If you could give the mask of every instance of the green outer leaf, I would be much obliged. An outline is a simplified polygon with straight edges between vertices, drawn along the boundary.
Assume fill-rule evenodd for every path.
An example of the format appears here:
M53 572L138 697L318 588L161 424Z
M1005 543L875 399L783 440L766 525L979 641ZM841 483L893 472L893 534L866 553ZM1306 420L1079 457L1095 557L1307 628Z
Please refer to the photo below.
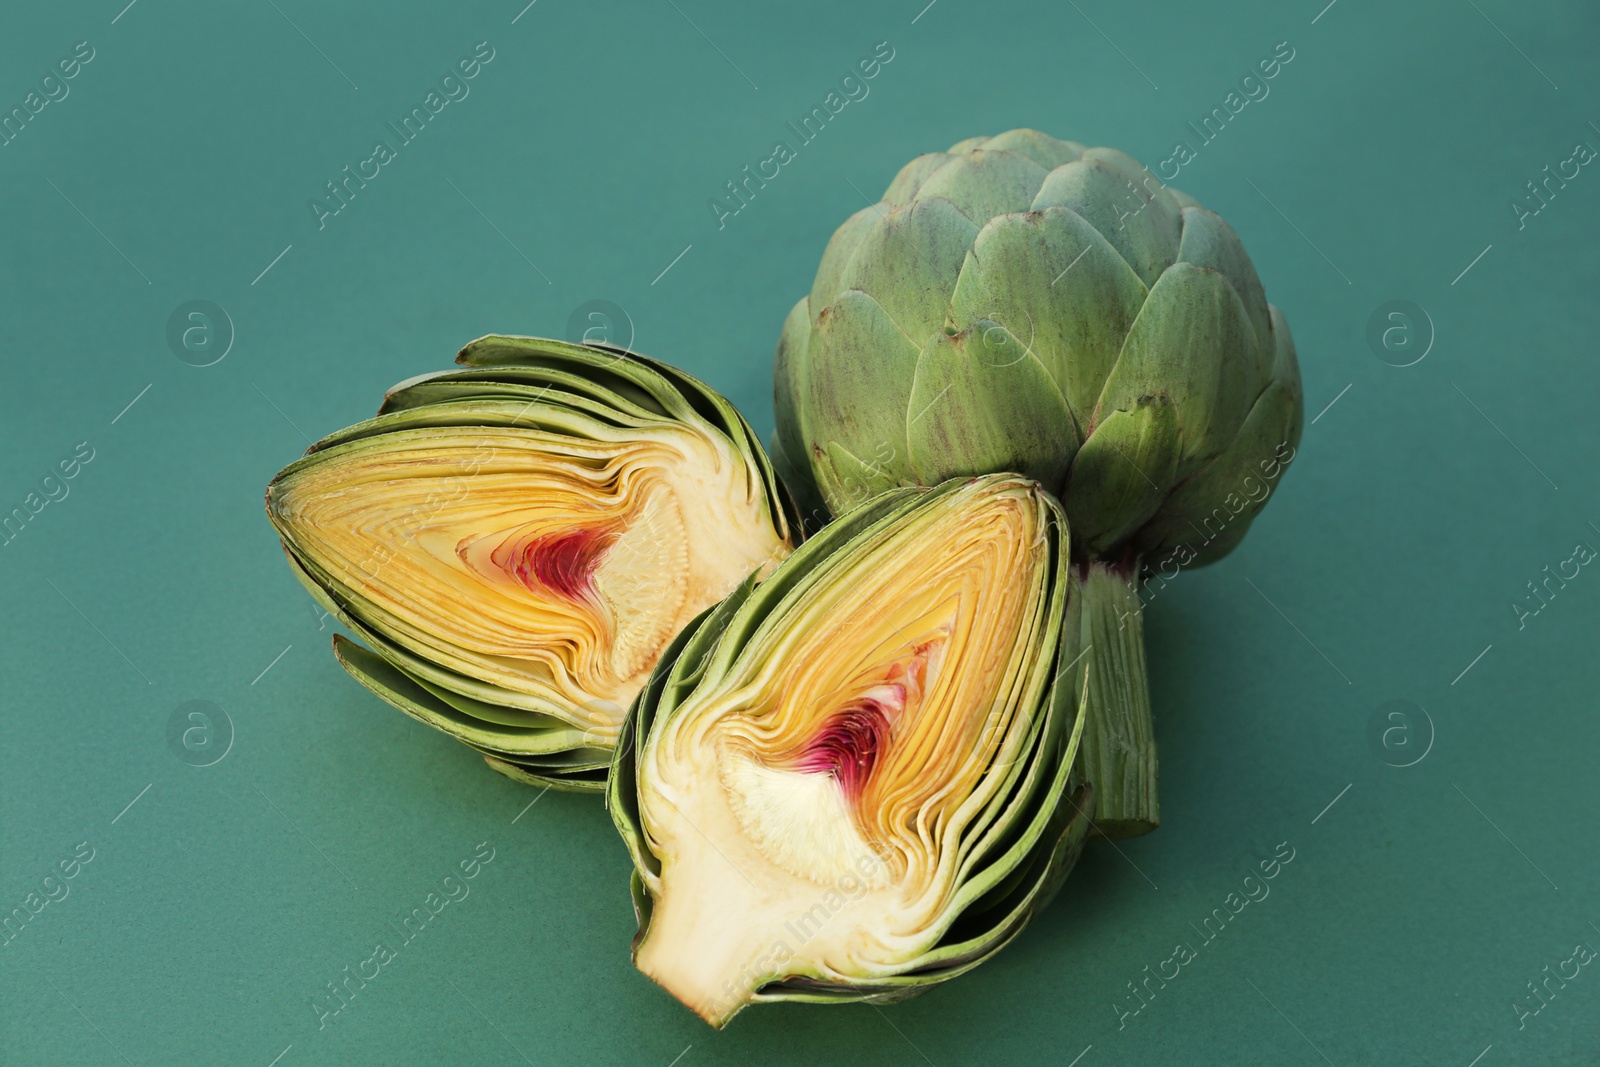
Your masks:
M1242 541L1255 518L1241 518L1231 524L1219 535L1202 543L1196 555L1187 565L1191 568L1204 566L1217 561L1232 552Z
M1182 448L1182 436L1175 407L1164 392L1138 397L1131 409L1114 411L1104 419L1078 453L1066 482L1064 497L1078 546L1093 557L1104 557L1143 526L1161 506L1171 490Z
M633 420L616 413L609 422L596 419L582 406L553 402L554 393L546 393L535 403L519 398L442 401L425 407L384 414L350 428L344 440L324 438L315 449L274 477L274 486L296 473L342 455L390 449L398 445L459 441L463 429L506 428L548 432L587 441L618 443L632 440L642 431L669 424L663 419Z
M803 457L796 462L787 452L781 439L775 435L770 448L776 479L787 492L788 504L792 511L791 528L797 538L813 534L829 520L830 514L810 464Z
M1278 308L1269 304L1269 310L1275 353L1273 380L1282 384L1292 395L1293 411L1287 438L1292 448L1298 448L1302 433L1304 420L1303 389L1294 341L1286 320Z
M889 469L858 457L840 444L831 441L822 447L813 449L812 466L820 492L832 514L843 514L862 502L895 487L899 482Z
M1032 211L1057 206L1071 209L1095 227L1118 252L1146 285L1151 287L1175 259L1179 243L1179 226L1174 205L1153 193L1139 175L1126 174L1116 162L1095 157L1096 149L1089 149L1082 159L1053 170L1032 202Z
M661 414L680 419L687 417L693 406L686 398L676 395L664 379L665 366L645 357L592 346L577 345L541 338L489 335L468 343L457 355L457 362L467 367L506 374L514 378L520 371L533 375L564 374L593 379L597 387L642 405L659 407Z
M807 362L807 424L827 426L826 437L805 436L801 447L829 451L835 446L857 459L867 471L865 481L876 489L897 485L896 472L909 466L905 413L909 401L920 349L898 329L878 301L860 290L849 290L821 312L810 329ZM827 503L836 514L850 505L832 480L819 478ZM841 471L835 463L835 474L862 480L862 470Z
M881 199L885 205L897 205L909 203L916 195L923 182L952 158L951 153L936 153L921 154L901 168L884 193Z
M1160 277L1130 331L1121 354L1097 405L1096 420L1115 410L1131 408L1140 396L1166 391L1176 405L1183 436L1183 453L1177 475L1183 479L1224 451L1239 431L1256 393L1250 390L1249 346L1254 343L1242 303L1224 277L1216 271L1179 262Z
M837 292L820 296L814 288L811 309L816 317L845 290L858 289L871 293L901 332L918 345L943 326L951 288L979 228L946 199L932 199L890 209L862 231L856 248L840 278Z
M1080 441L1107 378L1148 293L1145 285L1098 231L1068 208L1052 207L1039 212L1001 216L988 222L979 233L951 296L951 318L958 328L984 317L1004 324L1042 363L1071 407Z
M1181 211L1184 205L1174 196L1175 192L1135 159L1120 150L1104 146L1085 149L1081 157L1087 160L1097 160L1110 166L1137 189L1137 196L1148 205L1138 211L1157 211L1164 216L1165 222L1156 222L1155 229L1181 233L1182 225Z
M954 156L971 152L982 148L992 138L982 135L964 139L951 146L945 154Z
M1027 211L1049 170L1022 153L989 148L954 156L922 182L916 193L918 202L940 197L949 201L977 227L999 214Z
M605 783L604 769L575 771L570 774L555 774L509 762L486 753L483 758L489 768L520 784L532 786L543 786L573 792L599 793L603 791Z
M614 753L611 747L600 748L590 747L564 750L541 756L530 756L500 753L480 746L469 745L489 759L521 769L549 775L558 774L593 783L598 793L613 760Z
M682 400L662 402L645 384L664 392L668 387L667 382L644 376L625 380L607 370L591 375L569 369L506 366L483 369L447 370L419 376L390 388L378 415L430 405L441 399L498 399L540 402L552 406L580 405L583 409L641 423L657 423L673 419L695 423L702 422L692 406Z
M1192 207L1201 207L1198 201L1193 197L1172 186L1168 185L1165 189L1180 209Z
M1275 356L1271 333L1271 322L1264 290L1253 265L1237 235L1219 215L1202 208L1184 208L1183 227L1178 257L1181 261L1216 270L1226 278L1240 298L1250 323L1254 344L1247 351L1253 370L1252 387L1265 384L1271 377Z
M515 384L502 380L494 381L475 380L482 372L448 372L409 384L403 391L389 395L378 417L408 415L412 425L445 425L438 416L442 405L459 405L455 409L470 418L477 404L516 404L518 412L524 412L531 404L540 403L546 407L567 408L584 413L602 424L620 427L639 427L662 424L664 417L630 404L614 393L604 400L568 389L563 383ZM514 416L506 425L531 426L525 416ZM317 450L339 442L325 437ZM399 420L384 425L400 426Z
M1235 524L1248 523L1264 507L1282 474L1284 449L1290 449L1291 425L1295 410L1295 399L1283 384L1274 382L1263 392L1228 450L1174 489L1146 528L1140 531L1139 542L1146 554L1164 554L1186 544L1197 553Z
M1048 171L1081 158L1084 152L1084 146L1076 142L1059 140L1033 129L1019 128L982 140L980 145L973 146L988 151L1007 151L1019 153L1028 157Z
M832 303L846 287L841 280L869 232L879 225L891 205L880 203L864 207L852 214L832 235L826 247L809 295L809 309L813 317Z
M910 467L919 483L931 485L952 478L1012 470L1054 488L1062 484L1076 448L1077 431L1065 401L1036 355L1000 324L982 318L954 336L936 332L919 357L906 417Z
M1264 507L1298 449L1303 421L1303 401L1292 339L1276 308L1269 308L1274 326L1272 333L1277 351L1276 376L1254 403L1239 432L1225 452L1175 488L1148 525L1138 533L1138 551L1152 557L1152 565L1160 566L1177 552L1179 566L1199 566L1221 558L1240 542L1248 525Z
M609 766L610 754L604 749L573 747L584 739L580 731L568 731L573 737L563 737L553 730L543 740L549 751L516 752L516 737L508 731L489 733L473 729L433 694L384 660L339 634L333 640L335 656L348 673L370 691L413 718L447 733L484 753L491 766L505 774L511 767L522 773L515 778L526 778L559 788L597 793L602 785L594 771ZM593 754L585 758L579 755L585 751Z
M826 511L810 467L806 436L797 402L803 384L809 377L810 316L808 298L803 298L794 305L786 318L774 356L775 431L770 451L773 464L781 482L789 488L808 526L819 527L827 520Z

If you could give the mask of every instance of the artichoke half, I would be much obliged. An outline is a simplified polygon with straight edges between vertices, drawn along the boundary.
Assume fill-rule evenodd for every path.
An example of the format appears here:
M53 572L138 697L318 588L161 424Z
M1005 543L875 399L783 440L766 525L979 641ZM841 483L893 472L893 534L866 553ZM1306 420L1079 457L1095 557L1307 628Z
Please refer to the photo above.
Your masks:
M778 468L835 515L896 485L932 485L956 476L1011 470L1034 478L1060 497L1072 526L1078 606L1067 637L1090 661L1090 708L1084 743L1085 773L1095 784L1100 832L1119 837L1153 829L1160 818L1137 581L1157 565L1167 573L1216 560L1237 545L1296 449L1303 420L1300 377L1288 324L1271 304L1237 235L1222 219L1118 151L1057 140L1029 129L971 139L907 163L878 202L847 219L828 244L811 289L786 319L775 360Z
M633 855L637 966L715 1027L752 1001L895 1002L968 970L1004 946L1053 894L1082 849L1092 809L1089 787L1071 780L1082 725L1081 668L1063 670L1060 636L1070 596L1068 531L1058 504L1032 482L1008 474L888 493L832 522L758 584L749 581L677 637L630 713L608 789L608 806Z
M752 575L762 576L790 552L796 525L758 440L730 403L685 373L633 354L534 338L489 336L466 345L457 360L471 369L425 375L390 389L377 417L328 436L272 479L265 504L294 571L310 592L369 646L334 637L337 658L352 676L392 705L479 750L492 767L522 781L600 791L626 708L677 631Z

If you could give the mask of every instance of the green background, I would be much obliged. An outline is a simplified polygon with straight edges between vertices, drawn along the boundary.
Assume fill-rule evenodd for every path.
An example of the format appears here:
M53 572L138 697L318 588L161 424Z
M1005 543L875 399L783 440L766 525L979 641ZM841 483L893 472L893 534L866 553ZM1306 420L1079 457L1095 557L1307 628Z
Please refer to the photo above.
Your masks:
M1582 141L1600 147L1600 18L1592 4L1454 0L1196 4L854 3L761 6L709 0L411 5L79 0L9 10L0 50L0 111L18 105L84 39L96 56L0 155L3 366L0 511L16 507L82 441L95 456L0 553L6 615L0 789L0 908L17 908L82 841L95 856L0 954L0 1057L6 1064L668 1064L866 1062L905 1064L1588 1064L1600 1059L1600 968L1586 967L1519 1030L1515 1000L1597 930L1600 577L1586 567L1520 628L1513 604L1582 542L1600 548L1596 165L1589 165L1520 229L1511 201ZM471 752L399 715L345 677L327 650L331 630L288 573L260 506L264 483L313 438L371 414L389 383L446 365L463 341L493 331L563 336L575 308L602 299L626 309L639 349L706 377L770 432L770 356L783 315L808 285L827 236L915 154L1020 125L1125 150L1153 166L1281 40L1296 57L1173 182L1233 222L1298 340L1309 420L1298 461L1238 552L1159 591L1146 616L1166 820L1154 836L1089 851L1058 901L1011 947L974 973L896 1008L758 1007L716 1034L632 969L626 855L594 798L534 792L488 772ZM323 230L307 203L483 40L496 58ZM722 230L706 203L885 39L895 58ZM308 1005L486 840L495 859L325 1030ZM221 362L195 368L167 346L168 316L190 299L224 307L236 336ZM1367 343L1368 317L1399 298L1422 305L1436 335L1425 360L1396 368ZM235 735L224 759L194 768L168 748L168 720L191 699L220 705ZM1192 929L1283 841L1296 857L1212 944ZM1181 941L1199 956L1120 1029L1117 1003ZM1395 700L1415 705L1384 746L1370 725Z

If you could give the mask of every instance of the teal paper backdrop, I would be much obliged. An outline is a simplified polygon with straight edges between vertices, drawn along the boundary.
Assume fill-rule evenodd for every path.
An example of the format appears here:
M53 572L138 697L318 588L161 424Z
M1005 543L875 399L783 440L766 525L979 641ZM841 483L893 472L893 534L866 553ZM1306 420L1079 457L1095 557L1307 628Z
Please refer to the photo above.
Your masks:
M0 763L0 1062L20 1065L707 1064L1576 1065L1600 1062L1600 786L1600 564L1600 360L1599 13L1591 3L1448 0L1190 4L949 0L770 5L698 0L323 4L302 0L77 0L10 7L0 45L0 261L4 268L0 582L5 608ZM917 154L1018 126L1126 150L1233 223L1294 330L1305 384L1307 426L1298 459L1240 549L1218 566L1181 575L1150 597L1147 627L1166 819L1156 835L1090 850L1054 906L991 964L900 1007L756 1007L715 1033L631 968L627 856L595 798L534 791L490 773L470 751L394 712L345 676L328 650L331 630L290 575L261 507L265 482L314 438L370 415L390 383L447 365L462 342L491 331L566 337L590 324L708 380L770 433L772 346L833 230ZM740 203L725 186L764 166L781 140L791 155ZM808 142L789 128L833 93L842 106ZM378 972L334 1015L328 983ZM1269 81L1244 79L1275 52L1292 54ZM876 53L872 80L841 81Z

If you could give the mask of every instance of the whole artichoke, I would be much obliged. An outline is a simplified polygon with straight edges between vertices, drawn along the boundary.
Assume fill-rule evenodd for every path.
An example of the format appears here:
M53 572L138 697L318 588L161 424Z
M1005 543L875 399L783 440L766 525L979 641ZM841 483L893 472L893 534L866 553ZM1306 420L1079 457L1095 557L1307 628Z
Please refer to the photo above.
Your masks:
M1101 832L1120 836L1152 829L1159 818L1137 581L1142 571L1208 564L1236 546L1295 450L1303 420L1300 379L1289 327L1271 304L1241 243L1228 224L1121 153L1015 129L995 137L970 139L907 163L877 203L848 218L828 244L811 290L787 317L776 356L776 465L790 483L804 487L812 475L820 507L837 514L891 487L996 471L1025 473L1060 496L1071 526L1081 609L1067 636L1091 661L1090 719L1083 742L1087 773L1095 786Z
M631 710L609 785L608 806L633 855L637 966L716 1027L753 1001L894 1002L970 969L1002 948L1051 897L1078 855L1088 830L1091 790L1072 777L1083 721L1082 686L1061 660L1060 632L1068 605L1068 533L1056 500L1016 475L998 475L885 494L824 528L757 585L753 578L677 637Z
M348 673L394 706L479 750L492 767L517 779L574 789L601 790L626 707L678 630L753 573L764 574L790 552L796 527L758 440L727 401L685 373L633 354L534 338L490 336L473 341L457 357L468 369L422 376L391 388L377 417L326 437L271 481L265 503L295 575L369 647L336 636L335 652Z

